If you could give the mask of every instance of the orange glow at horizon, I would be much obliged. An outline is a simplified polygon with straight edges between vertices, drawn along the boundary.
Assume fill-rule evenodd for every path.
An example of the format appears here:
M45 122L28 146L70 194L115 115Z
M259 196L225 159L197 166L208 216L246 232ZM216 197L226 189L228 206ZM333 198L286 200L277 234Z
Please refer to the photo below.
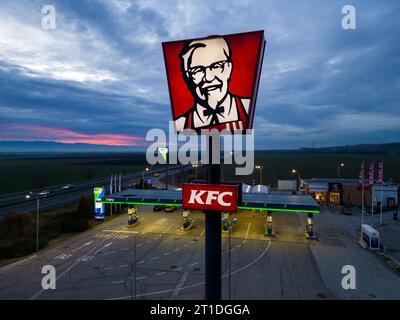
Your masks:
M5 135L0 136L0 140L13 141L39 141L56 142L69 144L80 143L109 146L140 146L145 145L144 137L119 134L86 134L75 132L70 130L55 128L51 128L35 125L13 124L8 126Z

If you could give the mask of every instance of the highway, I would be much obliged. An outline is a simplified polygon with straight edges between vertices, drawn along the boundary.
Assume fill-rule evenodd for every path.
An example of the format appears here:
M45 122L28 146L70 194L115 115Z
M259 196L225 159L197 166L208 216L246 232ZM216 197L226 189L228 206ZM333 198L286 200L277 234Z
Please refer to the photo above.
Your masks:
M54 207L64 204L72 203L78 201L82 194L89 196L93 194L93 188L96 187L102 186L106 187L107 193L109 192L110 181L110 177L94 180L75 183L70 183L74 187L67 189L62 189L62 187L66 185L55 186L33 190L28 190L36 193L46 190L50 191L50 194L45 197L40 197L40 210L48 209ZM0 195L0 221L8 212L17 212L21 211L26 212L32 212L36 210L36 198L35 194L29 201L25 197L28 191L24 191L10 194L4 194ZM123 189L137 182L142 178L143 174L142 172L138 172L122 176L121 180ZM176 165L178 166L170 166L169 170L169 174L173 174L179 172L183 169L190 169L190 166ZM145 172L145 177L150 176L156 173L160 173L160 178L166 174L166 169L162 168Z

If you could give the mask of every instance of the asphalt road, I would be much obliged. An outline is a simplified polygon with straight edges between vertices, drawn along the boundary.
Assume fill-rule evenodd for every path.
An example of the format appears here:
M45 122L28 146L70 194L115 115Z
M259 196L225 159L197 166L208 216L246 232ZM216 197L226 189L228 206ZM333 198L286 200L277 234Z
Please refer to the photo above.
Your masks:
M141 207L140 212L140 223L131 227L127 227L127 216L123 214L90 230L68 240L57 246L0 269L0 299L128 299L132 298L143 299L204 299L204 215L200 212L194 212L191 217L195 219L194 227L188 231L181 231L182 215L180 209L172 213L153 212L151 207ZM272 241L264 237L265 215L241 212L232 232L231 249L231 299L330 299L334 298L324 284L310 249L310 245L304 236L304 215L290 214L273 216L280 235ZM222 290L224 299L228 299L229 245L227 234L223 232L222 272L223 276ZM57 281L55 290L42 290L41 285L42 275L41 270L44 265L52 265L56 268Z
M82 194L89 196L93 194L93 188L96 186L102 186L106 187L108 192L110 181L109 179L99 179L92 181L88 181L80 183L74 183L74 188L63 190L60 185L42 189L41 190L49 190L52 192L48 196L40 198L40 210L48 209L54 207L64 204L72 203L78 201ZM12 212L24 211L25 212L32 212L36 211L36 205L37 207L36 199L26 200L25 198L26 192L17 192L19 193L6 194L0 196L0 221L7 213ZM142 172L127 175L122 177L123 188L128 187L129 184L133 184L140 181L142 177ZM183 169L190 169L190 167L179 166L170 168L169 175L179 172ZM164 169L158 169L156 170L150 171L149 176L157 172L160 173L160 177L165 175ZM35 192L39 192L40 190L36 190Z

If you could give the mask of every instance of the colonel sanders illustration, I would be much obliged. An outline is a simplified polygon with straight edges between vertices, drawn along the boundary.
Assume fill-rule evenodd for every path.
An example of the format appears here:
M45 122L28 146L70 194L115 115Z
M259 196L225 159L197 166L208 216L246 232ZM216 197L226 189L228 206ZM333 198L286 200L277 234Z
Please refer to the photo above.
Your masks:
M229 86L233 67L233 63L231 58L232 52L226 40L222 37L211 38L191 41L186 43L180 53L181 71L184 79L188 87L194 98L194 105L182 116L175 120L176 130L179 132L185 129L193 129L197 131L216 128L220 131L225 130L233 131L246 129L249 118L249 113L250 99L242 97L236 96L229 92Z

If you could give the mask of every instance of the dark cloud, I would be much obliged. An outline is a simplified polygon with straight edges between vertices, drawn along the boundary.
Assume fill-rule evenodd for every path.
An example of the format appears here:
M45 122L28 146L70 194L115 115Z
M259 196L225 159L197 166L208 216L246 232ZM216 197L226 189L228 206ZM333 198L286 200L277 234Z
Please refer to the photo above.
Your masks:
M395 125L396 120L400 120L400 62L399 3L394 1L352 0L357 12L357 30L345 30L341 28L341 9L348 1L262 1L245 3L239 2L160 2L156 5L142 6L135 2L128 6L126 1L119 2L83 0L79 1L54 1L61 18L58 23L59 32L73 43L79 43L80 52L71 45L71 52L78 61L81 53L86 77L96 73L110 75L111 80L97 81L69 81L33 71L0 49L0 117L3 122L26 123L75 131L90 134L110 133L143 136L150 127L166 128L171 116L160 41L262 29L266 31L267 45L254 122L257 148L291 148L304 146L395 141L400 139L400 126ZM5 1L1 15L12 15L24 22L20 16L39 7L46 1L35 1L29 6L21 2ZM60 53L47 52L45 62ZM96 40L105 45L93 47Z

